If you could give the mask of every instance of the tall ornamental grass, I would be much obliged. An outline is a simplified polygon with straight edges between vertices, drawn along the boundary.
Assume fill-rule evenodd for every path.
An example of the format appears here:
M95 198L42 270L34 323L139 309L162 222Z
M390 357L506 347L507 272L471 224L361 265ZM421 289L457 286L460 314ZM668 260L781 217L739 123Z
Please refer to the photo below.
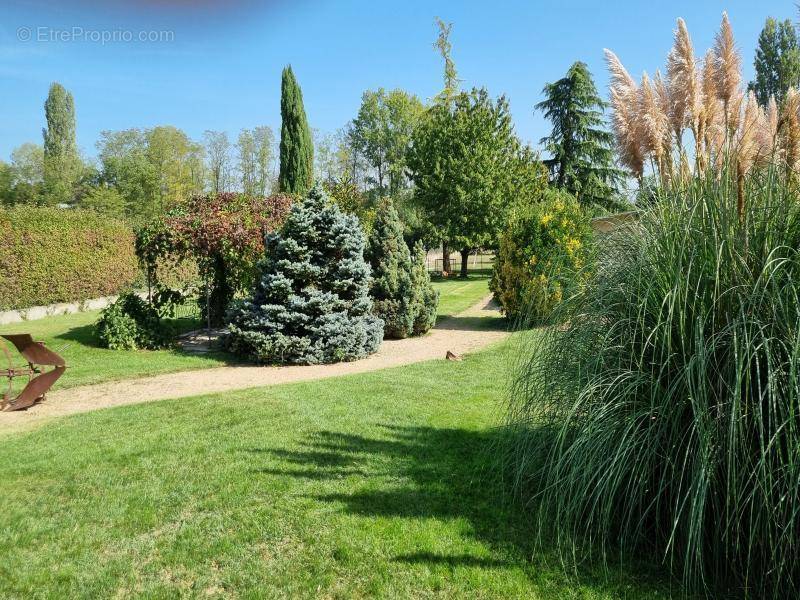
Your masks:
M533 505L542 540L555 541L570 561L617 552L624 558L648 556L664 561L691 589L714 594L732 590L752 596L795 597L800 593L800 245L800 194L784 166L753 171L743 181L732 167L697 177L680 189L673 187L635 224L606 237L588 283L562 304L554 326L541 332L526 348L511 400L509 418L513 442L507 455L519 488ZM736 206L744 198L744 215Z

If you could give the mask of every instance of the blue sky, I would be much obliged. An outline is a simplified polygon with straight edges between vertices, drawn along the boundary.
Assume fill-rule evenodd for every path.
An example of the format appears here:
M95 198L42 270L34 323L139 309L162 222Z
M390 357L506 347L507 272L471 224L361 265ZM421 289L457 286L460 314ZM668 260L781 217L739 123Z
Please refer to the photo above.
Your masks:
M76 101L79 146L91 157L100 131L170 124L181 128L197 140L205 129L226 130L233 136L242 128L266 124L279 130L279 83L282 66L290 62L301 84L311 127L331 133L355 115L364 89L400 87L427 100L441 89L441 62L432 46L436 33L434 17L453 22L453 55L464 87L486 86L493 95L508 95L519 136L535 144L547 131L547 124L531 108L540 100L543 84L560 78L576 59L588 63L604 96L607 81L601 49L612 48L634 76L664 66L676 17L685 18L699 55L710 46L724 9L729 13L744 60L745 75L750 79L756 39L766 17L799 19L794 0L735 0L615 1L439 2L416 0L397 2L310 0L259 2L248 0L123 0L87 1L3 0L0 9L0 159L7 159L13 147L27 141L40 142L44 119L42 106L49 84L56 79L72 91ZM168 32L166 42L138 42L139 33ZM104 31L122 38L132 35L135 41L96 42ZM74 35L76 39L59 41L50 38Z

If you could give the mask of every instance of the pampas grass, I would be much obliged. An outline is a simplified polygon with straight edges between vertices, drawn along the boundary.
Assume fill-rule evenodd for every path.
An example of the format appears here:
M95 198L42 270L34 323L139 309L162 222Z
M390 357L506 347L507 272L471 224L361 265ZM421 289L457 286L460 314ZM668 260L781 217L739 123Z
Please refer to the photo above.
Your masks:
M588 283L563 302L554 320L563 324L540 332L535 343L526 345L508 412L512 441L505 456L519 489L534 505L541 543L557 543L567 563L614 554L635 560L645 557L663 561L687 587L717 597L729 591L754 597L786 598L800 595L800 251L800 197L783 167L755 169L743 179L733 160L724 162L723 171L710 170L681 189L662 188L660 200L641 215L640 223L608 236ZM752 210L744 222L739 219L737 201L741 181Z
M772 160L784 157L790 170L800 164L800 99L795 90L790 91L781 111L772 99L764 108L742 89L741 60L727 13L723 13L721 25L712 48L707 51L701 65L695 60L694 49L685 21L678 19L673 46L667 58L666 78L643 76L641 85L637 86L617 56L609 50L604 51L611 76L610 90L613 124L622 163L641 181L648 161L663 185L683 185L692 174L702 172L710 165L720 170L724 160L732 156L738 160L738 169L744 174L768 157ZM694 169L690 168L683 139L687 128L693 137Z

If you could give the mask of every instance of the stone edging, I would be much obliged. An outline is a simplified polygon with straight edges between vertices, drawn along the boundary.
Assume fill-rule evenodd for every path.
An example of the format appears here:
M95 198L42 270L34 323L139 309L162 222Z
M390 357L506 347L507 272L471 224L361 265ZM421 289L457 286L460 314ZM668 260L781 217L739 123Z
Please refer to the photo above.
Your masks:
M40 319L56 315L69 314L101 309L106 307L113 303L118 297L117 295L91 299L70 303L59 303L43 306L38 306L20 309L5 311L0 311L0 325L4 325Z

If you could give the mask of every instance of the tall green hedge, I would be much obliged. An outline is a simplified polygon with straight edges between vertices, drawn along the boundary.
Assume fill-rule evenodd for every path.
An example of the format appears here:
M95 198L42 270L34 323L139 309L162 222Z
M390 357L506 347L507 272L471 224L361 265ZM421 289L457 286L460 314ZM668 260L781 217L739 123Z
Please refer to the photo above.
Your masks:
M9 209L0 209L0 311L63 302L71 302L115 294L128 287L136 280L139 270L134 250L134 235L129 225L89 211L49 208L16 207Z

